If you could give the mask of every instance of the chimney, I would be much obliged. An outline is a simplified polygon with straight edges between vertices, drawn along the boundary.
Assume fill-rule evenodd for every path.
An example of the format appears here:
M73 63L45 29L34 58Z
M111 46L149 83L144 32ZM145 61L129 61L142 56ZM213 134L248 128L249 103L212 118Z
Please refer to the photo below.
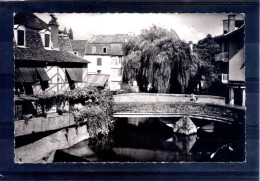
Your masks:
M228 32L228 28L229 24L227 23L230 21L226 20L223 20L223 34L229 33Z
M228 32L231 32L235 30L235 19L236 15L234 14L230 15L228 15Z
M59 48L58 43L58 29L59 25L57 21L57 18L54 16L56 15L50 14L51 18L52 18L49 23L49 25L51 29L51 41L52 39L53 47L54 49L58 49Z

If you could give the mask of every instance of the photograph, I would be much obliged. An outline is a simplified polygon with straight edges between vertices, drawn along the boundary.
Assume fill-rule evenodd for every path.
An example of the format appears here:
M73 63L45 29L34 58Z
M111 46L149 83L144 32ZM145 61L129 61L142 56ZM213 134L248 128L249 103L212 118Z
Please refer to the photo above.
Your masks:
M14 91L14 163L177 163L206 163L210 162L227 163L245 163L247 154L246 145L246 103L245 22L246 14L242 13L62 13L14 12L13 17Z

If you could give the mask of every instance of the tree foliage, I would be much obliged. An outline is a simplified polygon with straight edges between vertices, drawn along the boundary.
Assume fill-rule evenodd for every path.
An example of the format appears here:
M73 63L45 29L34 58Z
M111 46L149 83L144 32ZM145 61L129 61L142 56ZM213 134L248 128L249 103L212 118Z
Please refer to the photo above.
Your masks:
M163 28L154 25L149 29L143 30L140 35L129 40L124 47L124 49L126 56L125 60L123 64L124 71L123 72L123 83L128 83L137 80L140 90L145 92L148 91L148 87L151 87L151 91L154 92L168 93L171 92L180 93L184 93L186 88L187 88L190 77L191 60L190 51L188 44L180 40L174 30L169 31Z
M207 37L201 40L196 44L194 46L193 65L196 65L196 70L192 80L193 84L196 83L200 83L198 82L203 81L203 85L201 88L203 89L203 93L208 94L210 94L215 91L212 89L214 83L218 82L218 74L219 72L218 67L215 61L215 55L221 52L221 50L219 46L214 40L210 34L208 34Z
M84 88L65 91L64 93L54 94L49 93L45 92L35 95L39 100L37 101L39 105L41 105L43 112L51 108L55 105L59 107L67 101L72 105L74 104L81 103L84 105L81 109L75 109L73 112L74 117L76 122L81 123L79 122L86 121L89 133L91 137L95 137L99 135L104 135L108 133L111 128L112 130L113 124L113 116L112 118L113 110L113 106L114 102L112 94L107 90L100 90L94 87L89 86Z

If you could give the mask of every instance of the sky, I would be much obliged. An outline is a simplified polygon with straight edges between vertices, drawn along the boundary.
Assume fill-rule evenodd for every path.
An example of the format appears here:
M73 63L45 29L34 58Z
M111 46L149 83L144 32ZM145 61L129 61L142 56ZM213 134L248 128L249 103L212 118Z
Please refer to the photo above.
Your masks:
M144 13L140 14L136 13L93 13L54 13L58 19L59 29L63 30L65 26L67 29L72 28L74 37L74 39L79 40L85 40L91 38L92 35L96 35L101 34L105 35L112 34L122 34L133 33L136 35L140 34L142 29L147 29L153 25L156 25L165 28L169 30L171 29L175 30L179 37L183 40L187 42L192 41L196 44L198 40L204 39L208 33L214 36L222 34L223 28L223 19L226 19L228 14L222 13L212 13L208 14L204 13L179 13L181 14L173 13L166 13L162 14L158 13ZM49 22L51 18L48 13L43 14L35 13L37 16L47 23ZM236 19L242 19L244 15L238 14Z

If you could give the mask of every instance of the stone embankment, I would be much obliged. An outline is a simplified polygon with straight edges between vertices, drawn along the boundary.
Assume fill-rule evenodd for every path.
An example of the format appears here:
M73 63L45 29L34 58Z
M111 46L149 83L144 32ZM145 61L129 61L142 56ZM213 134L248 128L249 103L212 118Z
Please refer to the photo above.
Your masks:
M14 122L15 126L15 137L19 136L28 135L34 133L38 133L48 131L56 130L64 128L71 126L76 125L76 123L72 114L70 113L63 113L65 114L61 115L54 114L45 118L46 117L41 117L33 118L29 120L19 120Z
M52 134L39 140L32 143L15 149L15 162L18 163L49 163L53 162L54 157L56 150L65 149L70 147L80 142L89 138L90 137L86 125L82 125L84 126L63 129Z

